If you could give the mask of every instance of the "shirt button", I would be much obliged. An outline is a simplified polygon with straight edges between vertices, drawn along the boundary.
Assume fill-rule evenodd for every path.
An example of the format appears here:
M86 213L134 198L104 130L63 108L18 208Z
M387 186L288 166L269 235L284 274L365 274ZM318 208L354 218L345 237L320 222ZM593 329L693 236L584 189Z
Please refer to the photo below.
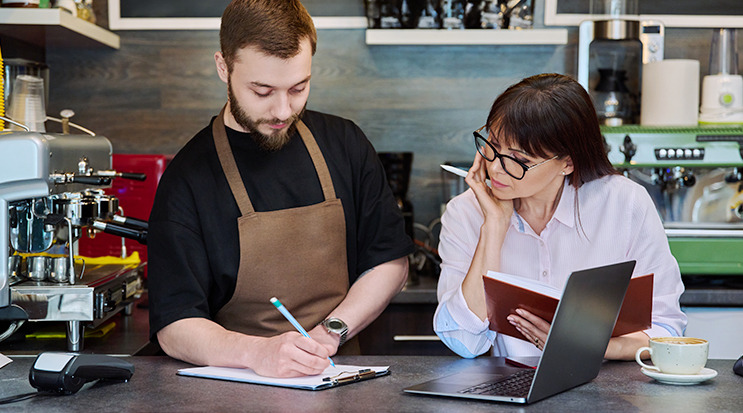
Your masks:
M543 277L546 277L547 275L547 271L543 271L542 274Z

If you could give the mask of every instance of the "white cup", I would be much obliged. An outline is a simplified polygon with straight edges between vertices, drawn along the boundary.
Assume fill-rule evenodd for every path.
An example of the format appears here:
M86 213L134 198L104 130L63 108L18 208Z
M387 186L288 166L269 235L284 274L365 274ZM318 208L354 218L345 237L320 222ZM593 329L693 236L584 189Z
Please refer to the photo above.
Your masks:
M637 350L635 358L638 364L647 369L666 374L691 375L699 373L706 363L708 355L708 350L709 344L707 340L689 337L657 337L649 339L649 347L643 347ZM646 351L649 353L653 365L645 364L641 359L641 354Z

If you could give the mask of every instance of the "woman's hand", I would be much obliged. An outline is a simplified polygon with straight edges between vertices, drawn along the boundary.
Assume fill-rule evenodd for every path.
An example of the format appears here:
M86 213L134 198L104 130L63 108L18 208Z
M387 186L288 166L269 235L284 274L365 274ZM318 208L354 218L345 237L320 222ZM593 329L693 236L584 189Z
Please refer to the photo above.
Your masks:
M488 227L495 225L504 230L504 236L513 212L513 201L498 199L493 192L491 188L487 183L487 162L479 153L475 155L474 162L467 175L465 181L472 189L475 194L484 216L485 220L485 226Z
M470 310L482 320L487 320L487 310L485 302L484 286L482 278L488 271L499 271L501 251L513 212L513 202L509 200L502 200L498 199L487 184L487 178L486 161L477 153L473 165L466 176L465 181L474 192L484 216L484 221L480 229L479 240L469 269L462 284L462 294Z
M607 347L605 354L605 359L614 360L634 360L636 351L641 347L648 346L649 344L649 337L644 331L639 331L621 336L611 338ZM647 353L643 353L645 359L649 356Z
M543 349L551 324L546 321L523 309L517 309L516 314L512 314L507 317L508 321L523 335L525 340L529 341L541 350ZM635 352L641 347L648 346L649 338L644 332L639 331L610 339L604 358L610 360L634 360Z
M525 340L529 341L535 345L538 349L542 350L548 334L551 324L539 317L523 309L517 309L516 314L512 314L507 317L507 320L523 335Z

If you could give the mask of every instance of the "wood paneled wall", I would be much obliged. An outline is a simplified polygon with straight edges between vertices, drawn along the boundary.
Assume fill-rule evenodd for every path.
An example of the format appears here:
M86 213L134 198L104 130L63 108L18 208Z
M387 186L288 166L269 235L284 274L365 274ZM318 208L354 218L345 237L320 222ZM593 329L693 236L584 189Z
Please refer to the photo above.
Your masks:
M448 161L471 161L474 155L471 131L482 125L493 99L510 84L526 76L544 72L575 73L577 32L571 28L569 46L365 46L363 30L320 30L317 54L313 61L313 76L308 107L346 117L358 123L379 151L414 151L413 172L409 195L414 207L415 221L426 224L438 216L443 198L439 164ZM51 69L49 114L55 116L62 108L72 108L77 114L72 120L109 138L117 153L175 153L220 110L226 98L226 87L215 74L213 55L218 49L218 33L214 31L121 31L121 50L47 50L47 62ZM666 58L699 58L705 74L711 30L667 29Z

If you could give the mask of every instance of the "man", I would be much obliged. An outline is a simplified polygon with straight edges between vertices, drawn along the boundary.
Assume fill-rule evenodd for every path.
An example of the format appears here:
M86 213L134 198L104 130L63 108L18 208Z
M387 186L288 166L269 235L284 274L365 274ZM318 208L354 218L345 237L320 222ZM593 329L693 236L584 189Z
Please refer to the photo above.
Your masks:
M388 186L379 158L359 128L350 121L305 109L310 87L311 63L316 47L316 33L310 16L298 0L235 0L224 10L220 32L221 51L214 54L218 75L227 84L228 100L221 113L180 150L161 179L150 220L149 247L150 329L167 355L195 364L251 368L259 374L280 377L320 374L345 340L352 338L379 315L404 284L413 243L404 233L402 217ZM311 338L302 337L269 301L275 295L308 331ZM352 340L339 350L358 351L358 344Z

